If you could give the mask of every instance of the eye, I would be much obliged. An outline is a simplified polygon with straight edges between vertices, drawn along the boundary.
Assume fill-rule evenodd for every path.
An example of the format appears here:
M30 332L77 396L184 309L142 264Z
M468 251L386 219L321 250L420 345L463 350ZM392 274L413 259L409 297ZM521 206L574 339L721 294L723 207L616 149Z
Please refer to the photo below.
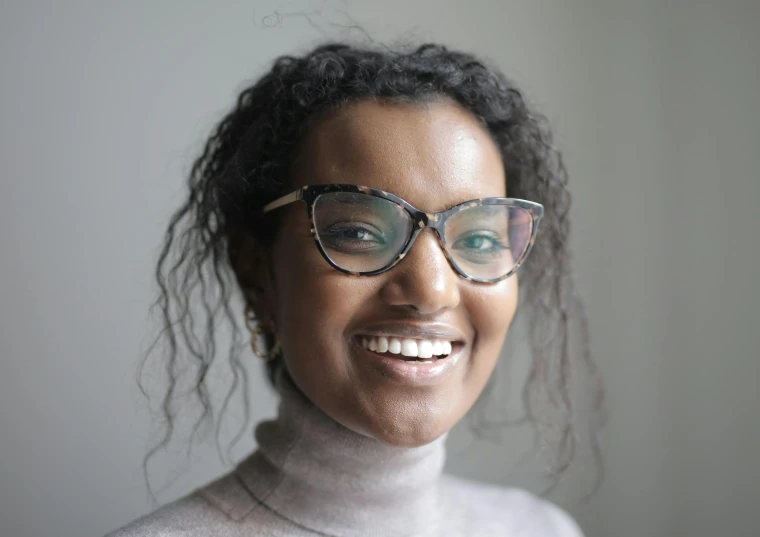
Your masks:
M386 245L387 241L382 231L370 224L358 222L339 222L333 224L327 228L319 231L319 238L326 247L339 250L346 252L357 251L364 251L382 247Z
M456 250L459 255L465 256L474 261L487 262L495 258L499 258L504 252L510 250L509 245L503 242L498 235L484 231L474 231L454 242L452 249Z
M375 239L375 235L368 230L357 227L350 228L346 228L331 230L328 232L335 237L339 236L342 238L351 240L366 241L371 241Z
M462 245L467 248L478 250L491 250L494 246L494 242L492 238L486 236L480 235L475 235L461 240Z

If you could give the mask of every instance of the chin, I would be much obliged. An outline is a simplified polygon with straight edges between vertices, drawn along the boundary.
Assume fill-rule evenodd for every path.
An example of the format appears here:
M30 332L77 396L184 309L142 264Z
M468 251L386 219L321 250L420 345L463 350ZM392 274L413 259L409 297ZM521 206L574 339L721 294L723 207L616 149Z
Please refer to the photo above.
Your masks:
M426 437L417 437L411 438L395 439L391 441L386 442L387 444L397 446L395 447L411 448L420 447L428 444L438 439L441 435Z
M416 420L413 422L401 422L396 419L393 423L377 424L370 429L370 436L386 444L401 447L419 447L430 443L436 440L446 433L451 428L441 423L435 423L433 420L421 423Z

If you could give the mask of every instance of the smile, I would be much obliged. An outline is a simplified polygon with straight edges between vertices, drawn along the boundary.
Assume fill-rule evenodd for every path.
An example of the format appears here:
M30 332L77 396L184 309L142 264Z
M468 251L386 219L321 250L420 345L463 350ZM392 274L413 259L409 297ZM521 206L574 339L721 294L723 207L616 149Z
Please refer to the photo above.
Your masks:
M412 338L377 336L361 336L361 345L366 349L379 354L387 354L400 355L406 358L425 360L433 360L440 359L452 353L452 342L447 340L410 339Z

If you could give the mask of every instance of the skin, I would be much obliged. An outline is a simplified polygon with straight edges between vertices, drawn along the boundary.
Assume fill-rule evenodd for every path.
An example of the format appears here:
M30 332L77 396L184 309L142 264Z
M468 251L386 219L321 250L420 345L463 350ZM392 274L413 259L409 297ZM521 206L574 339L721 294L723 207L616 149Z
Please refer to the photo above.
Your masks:
M477 400L493 370L517 306L518 284L516 275L495 284L477 284L461 278L448 263L432 230L424 230L406 257L390 271L371 277L346 275L330 267L314 245L304 204L299 201L283 208L281 225L271 251L263 252L248 239L241 239L242 254L235 264L239 282L261 321L277 330L286 366L297 387L327 415L351 430L396 446L418 446L431 442L453 427ZM476 118L456 104L443 100L425 104L394 104L360 100L317 122L307 135L293 167L292 189L311 184L350 183L378 188L396 194L423 211L440 211L473 198L507 196L504 169L499 150ZM390 380L368 366L352 338L368 326L385 322L415 323L444 322L463 334L463 355L454 372L437 385L409 386Z

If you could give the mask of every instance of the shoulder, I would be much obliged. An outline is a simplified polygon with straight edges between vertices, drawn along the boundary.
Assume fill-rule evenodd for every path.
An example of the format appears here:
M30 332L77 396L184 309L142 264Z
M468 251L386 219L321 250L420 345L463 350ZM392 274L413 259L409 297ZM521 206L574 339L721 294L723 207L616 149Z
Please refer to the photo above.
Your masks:
M570 515L560 507L525 490L481 483L447 474L443 476L442 484L444 499L449 509L461 511L460 517L466 525L475 527L485 525L492 527L494 532L506 530L510 534L526 537L583 537L583 533ZM473 531L470 527L461 529Z
M150 513L105 536L106 537L229 537L240 535L240 522L255 506L250 497L235 478L234 474L229 474L214 481L173 502L169 503Z
M183 498L179 499L135 520L123 527L105 536L108 537L204 537L213 535L206 528L210 529L210 523L216 515L214 508L198 494L194 493Z

